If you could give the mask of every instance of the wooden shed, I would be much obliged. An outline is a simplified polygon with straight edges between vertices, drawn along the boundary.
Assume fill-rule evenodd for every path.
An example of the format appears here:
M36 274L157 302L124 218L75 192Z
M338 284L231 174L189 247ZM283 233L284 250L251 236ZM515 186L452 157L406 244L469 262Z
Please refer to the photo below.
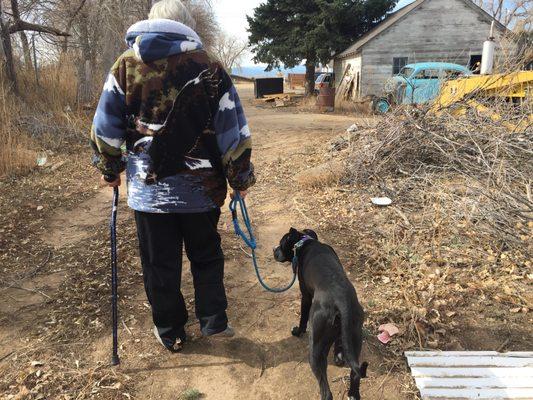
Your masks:
M343 79L350 81L349 98L355 99L370 95L380 95L387 80L407 64L431 61L444 61L472 67L481 60L483 43L488 37L493 18L470 0L417 0L394 13L334 58L334 68L337 88ZM504 57L505 37L508 31L502 24L496 22L497 57ZM510 54L513 49L508 48Z

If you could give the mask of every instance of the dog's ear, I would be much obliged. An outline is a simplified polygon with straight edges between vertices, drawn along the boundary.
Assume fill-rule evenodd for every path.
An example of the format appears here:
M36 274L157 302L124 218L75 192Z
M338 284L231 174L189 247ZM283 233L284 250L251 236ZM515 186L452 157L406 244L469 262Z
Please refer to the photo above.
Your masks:
M291 237L299 234L299 231L296 229L292 227L291 226L289 233L289 234Z
M312 237L313 239L318 240L318 236L315 231L308 229L306 229L302 232L308 236Z

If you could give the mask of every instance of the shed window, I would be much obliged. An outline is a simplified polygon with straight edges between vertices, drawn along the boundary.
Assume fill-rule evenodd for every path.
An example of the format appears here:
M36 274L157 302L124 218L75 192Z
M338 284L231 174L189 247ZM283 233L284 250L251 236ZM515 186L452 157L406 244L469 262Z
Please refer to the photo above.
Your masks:
M394 57L393 60L393 75L395 75L399 74L401 69L406 65L408 64L408 57Z

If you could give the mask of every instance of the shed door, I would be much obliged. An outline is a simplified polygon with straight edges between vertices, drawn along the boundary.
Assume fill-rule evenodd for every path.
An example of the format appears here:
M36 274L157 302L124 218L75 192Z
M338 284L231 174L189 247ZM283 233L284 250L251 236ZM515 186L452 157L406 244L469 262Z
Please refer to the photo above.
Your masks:
M480 72L482 57L482 55L471 55L470 58L469 65L469 69L475 73L473 74L479 74Z

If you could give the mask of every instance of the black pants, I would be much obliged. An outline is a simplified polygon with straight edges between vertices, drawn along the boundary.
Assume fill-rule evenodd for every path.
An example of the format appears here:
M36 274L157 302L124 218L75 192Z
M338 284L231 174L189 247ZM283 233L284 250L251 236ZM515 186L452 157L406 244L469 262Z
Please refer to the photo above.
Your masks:
M172 328L171 339L185 338L184 327L188 319L188 315L181 289L182 261L182 251L184 243L187 256L190 261L195 291L195 313L200 322L202 333L208 335L218 333L225 330L227 326L227 302L223 280L224 274L224 259L217 227L220 216L220 208L208 212L189 214L155 214L139 212L135 213L146 294L151 305L154 324L159 328Z

